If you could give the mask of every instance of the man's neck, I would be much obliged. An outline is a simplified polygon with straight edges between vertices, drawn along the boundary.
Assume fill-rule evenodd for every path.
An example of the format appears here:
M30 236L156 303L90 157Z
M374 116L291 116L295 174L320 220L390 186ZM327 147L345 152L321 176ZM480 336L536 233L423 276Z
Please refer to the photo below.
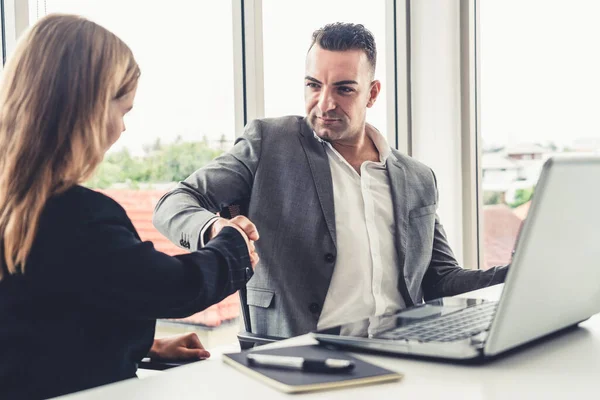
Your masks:
M370 137L363 131L356 141L349 142L337 141L331 143L333 148L360 174L360 166L366 161L378 162L380 159L378 150Z

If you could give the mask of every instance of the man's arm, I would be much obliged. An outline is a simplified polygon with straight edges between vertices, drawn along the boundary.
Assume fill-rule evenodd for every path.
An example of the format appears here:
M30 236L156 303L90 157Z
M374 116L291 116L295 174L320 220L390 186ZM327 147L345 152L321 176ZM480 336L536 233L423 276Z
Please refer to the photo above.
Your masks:
M422 286L425 300L429 300L446 296L451 296L504 282L508 270L508 266L496 267L486 270L468 270L461 268L456 260L448 242L444 229L440 222L439 218L436 213L432 255L432 259L423 279ZM436 195L436 204L439 197L435 175L432 170Z
M257 167L260 159L261 145L261 122L256 120L248 124L242 137L238 138L235 145L231 151L220 156L195 172L160 199L155 208L153 219L154 226L175 244L193 251L202 245L201 235L215 220L215 213L225 206L241 201L246 201L250 196Z
M437 215L436 216L432 259L428 269L424 277L422 285L424 293L425 300L429 300L446 296L451 296L504 282L508 270L508 266L500 267L496 267L486 270L467 270L460 267L457 262L448 243L445 233Z

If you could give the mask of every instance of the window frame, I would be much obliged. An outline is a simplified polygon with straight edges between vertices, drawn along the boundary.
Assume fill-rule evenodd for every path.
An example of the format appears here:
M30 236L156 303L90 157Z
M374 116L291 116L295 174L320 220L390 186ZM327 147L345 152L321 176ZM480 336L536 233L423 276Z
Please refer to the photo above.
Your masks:
M401 152L411 155L413 139L412 125L411 68L411 20L410 16L411 0L391 0L385 2L386 12L386 47L379 50L386 53L386 74L388 118L386 129L388 142ZM234 112L236 137L243 133L243 128L250 120L264 116L264 88L262 0L231 0L232 4L234 68L233 76L234 84ZM29 0L1 0L3 4L3 54L10 54L16 43L19 36L29 25Z
M262 0L232 0L234 68L235 127L237 136L241 135L244 125L253 119L264 117L264 88ZM410 0L386 0L386 45L385 49L387 62L386 84L394 90L388 90L388 120L386 129L389 143L401 151L410 154L410 83L409 74L410 68L409 55L410 49L409 36L410 32L409 11ZM10 54L19 36L29 25L29 0L3 0L5 39L6 44L3 49L6 54Z
M262 0L232 0L234 70L234 112L236 137L241 135L246 124L253 119L264 117L264 84ZM386 14L386 45L384 50L386 54L386 84L390 88L387 92L388 119L386 129L388 142L397 149L407 154L411 155L410 68L410 0L394 0L385 2ZM10 54L14 48L18 37L29 26L30 0L1 0L3 16L3 55Z
M410 123L409 154L422 160L436 171L441 200L439 210L443 223L451 221L448 237L459 264L468 269L481 269L483 262L480 212L482 208L480 159L481 149L478 85L479 81L478 37L479 21L478 8L479 0L458 0L440 3L435 0L407 0L408 39L410 44L408 61L410 81L408 90Z
M462 188L463 202L463 242L465 262L480 269L484 266L482 229L483 219L481 214L483 209L482 174L480 163L482 152L481 144L480 91L480 54L479 50L480 38L479 0L461 0L460 7L461 67L461 90L462 152L461 156L463 184Z
M1 10L2 14L2 70L9 54L11 54L16 45L18 37L29 27L29 0L2 0L2 6Z
M386 130L388 143L400 151L410 154L410 99L408 95L410 84L408 77L409 63L408 51L409 47L407 39L409 24L407 11L409 0L394 0L385 2L386 16L386 45L384 49L386 56L386 75L388 116ZM242 37L240 41L243 45L244 93L245 100L244 107L244 124L256 118L261 118L265 116L264 98L264 77L262 0L237 0L242 27Z

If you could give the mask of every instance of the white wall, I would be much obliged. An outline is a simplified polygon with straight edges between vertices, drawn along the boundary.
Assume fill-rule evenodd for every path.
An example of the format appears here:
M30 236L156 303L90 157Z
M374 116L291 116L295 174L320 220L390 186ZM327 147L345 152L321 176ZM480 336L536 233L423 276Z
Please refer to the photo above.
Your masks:
M460 15L459 0L420 0L411 2L411 65L412 99L412 140L413 156L433 169L437 177L440 195L438 212L459 263L463 262L462 229L463 214L462 207L461 149L461 100L460 51Z
M4 10L5 14L4 23L6 51L7 56L11 54L15 47L18 39L22 33L26 30L29 25L29 5L28 0L4 0Z

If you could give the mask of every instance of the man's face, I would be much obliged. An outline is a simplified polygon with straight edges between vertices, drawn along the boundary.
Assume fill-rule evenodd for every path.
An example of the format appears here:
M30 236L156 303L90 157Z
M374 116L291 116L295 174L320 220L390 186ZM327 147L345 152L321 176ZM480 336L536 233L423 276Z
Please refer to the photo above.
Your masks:
M380 88L380 83L372 80L372 71L365 52L361 50L335 51L324 50L316 44L307 53L305 76L305 104L308 122L311 127L320 138L330 141L354 142L364 131L366 109L374 104Z

